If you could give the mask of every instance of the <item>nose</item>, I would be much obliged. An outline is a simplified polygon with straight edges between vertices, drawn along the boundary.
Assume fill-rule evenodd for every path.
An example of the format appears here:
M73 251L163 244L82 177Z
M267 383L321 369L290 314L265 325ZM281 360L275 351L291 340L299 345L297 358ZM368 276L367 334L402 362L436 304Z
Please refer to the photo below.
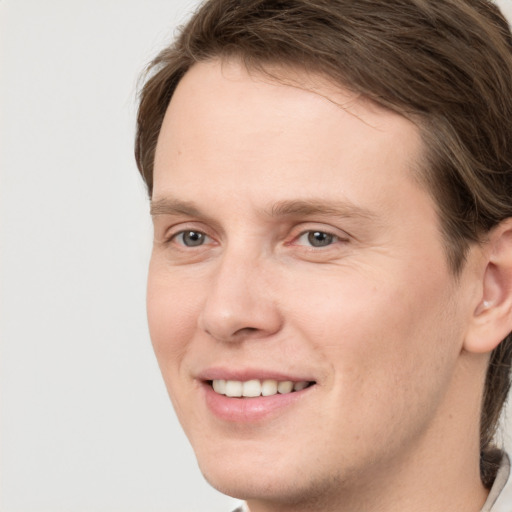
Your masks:
M225 254L212 271L209 289L199 317L199 327L209 335L219 341L226 342L234 342L249 339L261 339L271 336L279 331L282 326L282 317L275 298L277 287L276 280L272 278L271 265L242 254L234 255Z

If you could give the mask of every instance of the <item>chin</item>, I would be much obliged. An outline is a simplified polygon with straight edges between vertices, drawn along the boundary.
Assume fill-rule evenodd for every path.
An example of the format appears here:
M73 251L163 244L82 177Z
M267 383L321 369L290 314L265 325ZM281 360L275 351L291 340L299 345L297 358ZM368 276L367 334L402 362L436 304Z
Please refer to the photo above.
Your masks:
M298 473L294 470L286 470L286 466L293 467L292 461L288 464L284 463L282 455L276 457L253 450L249 451L241 447L235 451L221 455L217 454L208 456L198 453L198 459L199 467L206 481L213 487L222 493L235 498L244 500L262 498L279 499L289 494L290 490L297 490L295 478L290 478L290 474Z
M268 501L277 504L303 503L312 497L318 500L331 493L333 487L337 489L344 486L342 473L324 465L320 460L319 454L313 455L303 446L286 446L285 440L246 440L238 439L230 443L220 443L203 445L194 447L201 472L208 483L220 492L237 499L246 500Z
M209 484L220 492L231 497L242 500L251 500L251 499L289 502L293 500L292 494L297 494L298 489L294 478L290 478L290 473L287 473L282 479L272 467L254 471L254 468L239 468L234 464L229 467L201 469L204 477Z
M256 502L272 504L279 510L294 510L300 506L301 510L306 510L309 502L316 509L324 504L326 508L333 499L337 502L341 499L346 483L341 475L335 476L331 474L329 476L313 475L307 471L302 471L304 465L289 466L287 470L283 467L277 467L271 463L267 464L263 467L255 467L253 463L238 463L234 461L230 463L214 463L210 465L200 464L201 471L209 484L221 493L234 498L255 503Z

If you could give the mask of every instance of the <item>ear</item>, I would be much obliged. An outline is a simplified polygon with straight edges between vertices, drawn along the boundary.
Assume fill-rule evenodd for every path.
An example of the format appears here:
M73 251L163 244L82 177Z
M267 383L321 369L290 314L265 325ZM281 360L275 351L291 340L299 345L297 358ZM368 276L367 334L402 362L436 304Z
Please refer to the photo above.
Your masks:
M512 330L512 217L503 221L490 232L486 244L486 265L483 277L482 290L480 301L474 311L472 321L463 346L467 351L475 353L490 353Z

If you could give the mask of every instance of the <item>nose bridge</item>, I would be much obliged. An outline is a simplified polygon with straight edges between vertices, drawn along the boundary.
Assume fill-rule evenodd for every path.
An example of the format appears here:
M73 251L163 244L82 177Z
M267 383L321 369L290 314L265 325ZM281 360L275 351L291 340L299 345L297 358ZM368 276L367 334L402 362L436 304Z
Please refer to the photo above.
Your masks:
M256 250L238 245L227 248L217 262L210 284L199 320L200 328L216 339L224 341L234 341L248 336L255 337L263 337L278 331L281 323L280 315L275 303L273 290L268 285L271 269L271 262L261 256Z

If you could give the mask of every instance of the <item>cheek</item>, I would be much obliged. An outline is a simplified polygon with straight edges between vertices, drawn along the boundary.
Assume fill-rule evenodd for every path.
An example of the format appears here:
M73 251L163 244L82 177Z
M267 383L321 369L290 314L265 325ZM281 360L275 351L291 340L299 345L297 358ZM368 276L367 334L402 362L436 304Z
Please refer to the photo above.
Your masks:
M346 274L342 280L312 280L307 283L308 294L295 292L295 297L311 297L297 304L294 317L304 335L314 346L314 351L321 354L323 358L331 367L332 382L328 383L355 400L361 399L360 406L366 401L389 402L391 397L404 393L404 406L414 394L435 393L450 376L460 350L461 324L457 322L455 302L446 284L449 278L445 275L430 275L422 280L412 267L406 272L391 272L389 280L374 274ZM399 403L395 398L393 402L399 407Z
M382 352L402 348L404 353L422 351L422 340L431 336L431 331L440 331L440 335L454 323L456 312L452 279L448 272L418 264L412 259L403 262L384 261L377 266L361 265L357 268L343 268L336 272L311 274L307 279L290 279L294 284L294 289L284 293L294 300L295 316L303 319L302 325L323 345L330 344L334 347L343 347L355 352L373 351ZM299 282L302 289L296 289ZM423 347L427 351L433 347L428 347Z
M166 377L165 368L178 366L183 358L197 323L197 307L198 295L196 286L189 286L179 280L157 262L152 261L149 268L147 294L147 308L148 322L151 340L160 366Z
M325 384L327 402L318 413L319 430L326 439L340 439L340 432L344 432L345 439L331 448L338 458L352 451L355 459L370 446L377 446L385 440L382 450L392 452L421 433L436 415L452 377L460 348L455 340L459 334L452 324L454 309L450 295L429 279L420 285L417 279L414 287L407 291L405 276L394 273L394 279L384 282L376 277L371 279L345 277L341 282L311 281L308 286L311 299L296 303L295 324L301 331L302 337L308 340L313 354L319 354L324 364L330 368Z

